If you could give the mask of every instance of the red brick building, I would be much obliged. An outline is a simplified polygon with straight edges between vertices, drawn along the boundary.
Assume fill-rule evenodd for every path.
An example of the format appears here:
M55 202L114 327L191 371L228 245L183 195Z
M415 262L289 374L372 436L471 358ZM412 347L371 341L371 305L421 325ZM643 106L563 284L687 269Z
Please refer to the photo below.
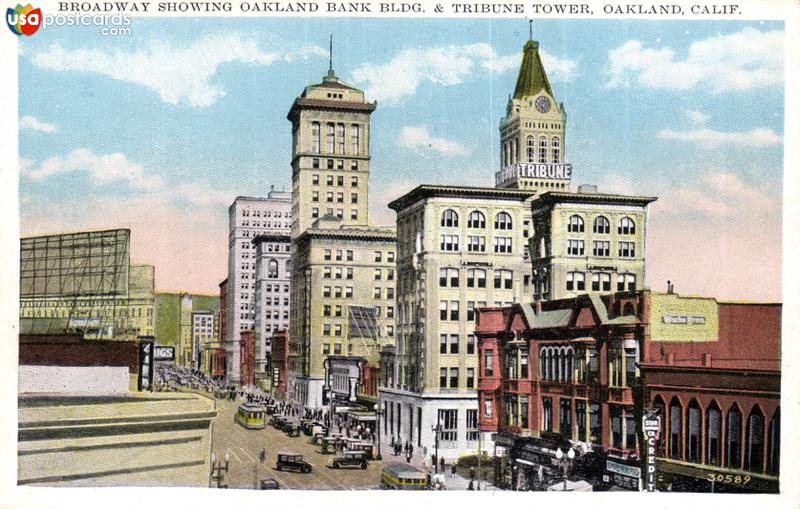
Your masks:
M719 307L719 341L708 343L654 342L645 350L640 369L644 385L646 405L656 409L661 417L661 430L657 453L657 465L662 489L735 492L740 491L777 492L780 455L780 347L782 306L778 304L721 303Z
M672 449L672 463L695 460L707 451L697 445L706 435L685 436L689 419L696 430L699 407L705 411L712 402L727 413L737 398L742 424L752 416L752 425L764 444L778 436L779 420L775 419L779 394L780 306L717 303L716 299L686 298L673 294L656 294L647 290L598 296L584 295L576 298L479 310L476 328L479 360L478 396L481 431L497 431L497 442L507 459L505 469L497 475L514 489L535 489L559 476L551 461L556 449L574 448L579 452L576 464L598 483L637 490L642 474L638 443L642 443L641 418L644 407L663 403L662 410L678 400L681 419L673 422L679 438L667 442ZM776 463L778 449L775 441L772 453L753 451L750 463L758 463L760 476ZM740 425L739 441L731 443L741 451L734 464L746 468L744 424ZM665 466L662 487L670 487ZM715 462L725 458L715 451ZM687 440L693 444L687 457ZM688 489L686 482L676 489Z
M239 343L240 349L240 380L242 385L254 385L255 377L255 330L240 331L240 339Z
M288 350L289 338L288 331L284 330L279 330L274 333L271 339L271 347L270 360L272 387L274 393L282 395L286 394L288 378Z

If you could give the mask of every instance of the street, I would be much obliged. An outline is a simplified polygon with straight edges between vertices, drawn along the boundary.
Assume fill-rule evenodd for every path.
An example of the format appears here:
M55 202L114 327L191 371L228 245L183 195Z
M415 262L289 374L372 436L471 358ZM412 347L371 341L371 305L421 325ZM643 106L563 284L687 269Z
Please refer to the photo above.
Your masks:
M311 443L309 437L302 433L296 437L288 437L285 433L268 426L260 430L246 429L233 421L238 403L230 400L216 399L218 417L213 421L212 448L218 459L224 461L225 453L229 454L230 459L228 472L224 474L222 484L231 488L252 489L260 479L272 477L279 482L281 489L314 489L331 490L354 489L375 489L379 486L382 462L378 461L370 461L367 469L353 468L334 469L329 466L335 454L320 454L320 446ZM275 466L278 452L289 452L302 454L305 460L313 466L312 472L307 474L275 470ZM258 461L261 449L266 450L266 459L263 464Z

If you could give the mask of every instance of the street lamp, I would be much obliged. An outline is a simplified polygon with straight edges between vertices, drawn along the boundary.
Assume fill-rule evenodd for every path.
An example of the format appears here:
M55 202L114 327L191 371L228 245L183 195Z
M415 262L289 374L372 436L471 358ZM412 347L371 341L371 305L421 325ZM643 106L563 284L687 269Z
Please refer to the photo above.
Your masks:
M438 454L439 448L439 435L442 429L440 422L440 416L437 412L437 422L435 426L432 426L432 430L435 435L435 461L434 463L435 473L438 473L438 467L440 462L439 453Z
M559 448L556 451L556 457L558 465L561 469L563 473L564 479L564 486L563 491L567 491L567 479L572 466L575 455L574 449L569 448L566 454Z
M222 481L224 477L224 473L228 473L229 466L230 456L227 451L224 457L224 463L218 460L216 453L212 452L211 457L211 479L212 481L216 480L218 489L223 487Z
M375 457L376 460L380 461L382 460L381 451L381 440L380 436L381 420L382 415L383 417L383 412L380 408L379 402L374 405L375 412L376 418L377 442L377 454Z

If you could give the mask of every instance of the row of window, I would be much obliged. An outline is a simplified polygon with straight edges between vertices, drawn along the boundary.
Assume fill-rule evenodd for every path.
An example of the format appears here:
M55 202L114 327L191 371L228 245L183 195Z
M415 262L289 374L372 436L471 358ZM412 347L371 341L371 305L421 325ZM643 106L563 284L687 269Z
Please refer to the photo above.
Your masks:
M561 141L558 136L554 136L548 140L548 136L542 135L537 137L533 135L529 135L525 140L526 158L526 162L533 163L551 163L556 164L561 162ZM512 138L503 144L503 157L505 165L513 164L520 161L519 145L516 138ZM550 157L548 161L548 142L550 147Z
M269 259L267 262L267 273L266 277L272 279L279 277L279 265L277 260L273 259ZM289 277L292 267L291 260L285 260L284 266L286 273L285 277ZM243 266L242 269L247 268Z
M632 235L636 233L636 229L635 222L629 217L625 216L618 221L617 228L617 233L621 235ZM571 233L582 233L585 231L584 220L582 216L575 214L569 217L567 231ZM595 218L593 224L593 233L600 234L610 234L610 221L604 216L600 215Z
M354 254L353 250L344 250L338 249L334 251L330 249L325 249L323 253L323 257L325 261L331 261L335 255L335 261L354 261ZM378 263L382 262L385 254L386 262L394 262L395 258L395 254L394 251L373 251L373 260Z
M459 235L440 235L440 250L446 252L456 252L460 250L459 243ZM493 249L495 253L513 253L513 244L512 237L493 237ZM468 252L485 252L485 237L479 236L467 236L467 248Z
M239 226L244 227L253 227L276 228L288 228L290 223L286 222L280 222L262 221L258 221L242 220Z
M343 187L345 184L345 177L342 175L335 176L333 175L326 175L326 185L331 186ZM312 174L312 185L319 185L320 181L320 174ZM359 176L350 176L350 185L357 188Z
M327 153L345 155L346 140L346 127L344 123L336 123L330 122L325 124L326 136L326 145ZM350 155L360 155L361 136L362 128L359 124L351 124L349 129L350 133ZM321 153L321 126L319 122L311 122L312 146L313 153Z
M343 307L342 305L336 305L324 304L322 310L322 316L327 317L342 317ZM389 319L393 319L395 316L395 310L394 306L386 306L386 314L385 318ZM382 308L379 306L375 306L376 312L376 317L380 319Z
M440 334L440 347L439 354L458 354L460 351L460 335L456 334ZM466 352L470 355L475 353L476 338L474 334L468 334L466 341Z
M439 287L446 288L460 288L460 270L456 268L441 268L439 276ZM486 288L487 280L487 270L483 269L466 269L466 288ZM502 269L494 269L494 289L513 289L513 271Z
M257 210L242 209L242 217L263 217L290 218L291 216L290 212L287 211Z
M586 273L578 271L567 272L566 279L566 290L571 291L586 291ZM611 274L603 272L594 272L589 274L591 275L591 291L611 291ZM617 275L616 282L616 291L620 292L625 291L636 291L636 275L624 273Z
M440 447L448 448L456 446L458 436L458 409L439 409L436 421L440 427L438 433L438 440ZM396 432L399 436L402 432L402 422L409 422L412 430L414 429L413 413L409 414L410 419L402 419L401 404L384 401L383 419L384 433L388 433L394 436ZM465 430L466 434L465 438L469 442L474 442L478 440L478 409L466 409ZM417 437L417 444L421 446L422 409L417 407L416 431Z
M585 241L576 239L567 239L567 255L572 256L585 256ZM624 258L631 258L635 257L635 242L629 241L621 241L616 244L618 245L617 256ZM593 248L592 255L596 257L610 257L610 241L593 241Z
M754 405L744 423L742 411L735 402L725 413L716 401L712 401L703 411L696 399L691 400L685 410L680 400L676 396L672 399L667 413L664 402L659 395L652 403L662 416L662 445L670 458L692 462L758 472L779 473L780 408L778 408L770 419L767 430L765 430L765 416L759 405ZM703 455L703 443L706 449ZM767 435L765 444L765 431Z
M335 298L352 298L353 294L353 287L351 286L344 287L340 286L330 287L332 286L323 286L323 297L328 298L332 297ZM386 299L394 299L395 295L395 289L392 287L388 287L384 289L380 287L375 287L373 291L373 297L377 299L383 298L384 293Z
M455 367L450 368L440 368L440 374L439 387L443 389L448 388L457 389L459 386L459 368ZM475 380L475 372L474 368L466 368L466 388L474 388Z
M333 159L326 159L326 168L331 170L335 169L340 170L344 170L344 160L339 159L334 161ZM358 160L350 160L350 170L355 171L359 170L359 164ZM312 158L312 169L320 169L320 158ZM318 183L318 179L316 179L315 185L319 184Z
M344 218L344 209L339 209L327 208L326 211L326 215L334 216L340 219ZM311 212L311 218L320 218L320 209L317 207L312 207ZM350 219L354 220L358 219L358 209L350 209Z
M336 203L344 203L344 192L336 192L334 197L334 192L326 192L326 202L330 203L334 203L334 199ZM311 202L320 202L320 195L318 191L312 191ZM350 193L350 204L358 204L358 193Z
M468 228L482 229L486 227L486 220L485 215L481 212L476 210L469 213L467 224ZM459 217L457 212L452 209L447 209L442 213L440 226L445 227L459 227ZM513 225L512 219L511 215L506 212L499 212L495 217L494 224L494 228L500 230L511 230Z

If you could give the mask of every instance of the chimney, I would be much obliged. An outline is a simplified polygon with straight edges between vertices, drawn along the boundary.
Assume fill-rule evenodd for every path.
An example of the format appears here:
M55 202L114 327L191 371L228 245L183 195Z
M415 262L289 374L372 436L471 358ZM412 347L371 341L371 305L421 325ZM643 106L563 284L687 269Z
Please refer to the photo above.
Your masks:
M578 193L585 194L594 194L598 193L598 186L596 185L587 184L583 184L578 186Z
M712 367L712 354L710 353L703 353L701 357L702 361L702 366L705 367Z
M674 365L675 356L674 352L668 352L666 355L666 364L669 365Z
M535 312L537 315L541 314L542 310L542 307L541 300L537 300L536 302L535 300Z

